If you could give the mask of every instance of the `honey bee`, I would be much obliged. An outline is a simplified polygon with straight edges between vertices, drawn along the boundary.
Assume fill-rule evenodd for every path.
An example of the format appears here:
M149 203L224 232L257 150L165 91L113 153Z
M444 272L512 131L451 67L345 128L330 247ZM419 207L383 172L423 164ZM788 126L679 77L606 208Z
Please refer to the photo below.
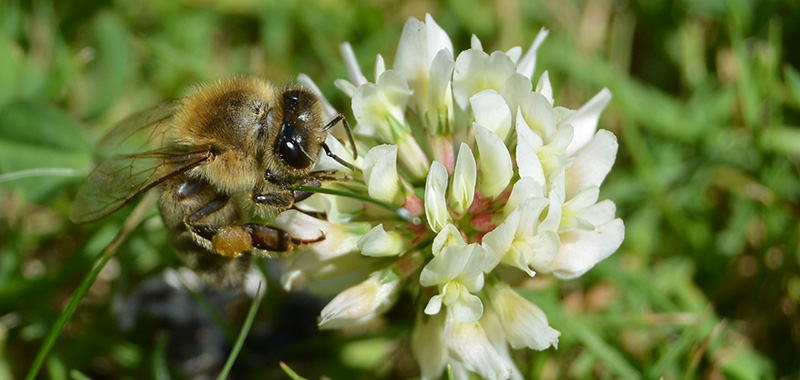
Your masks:
M186 264L210 282L223 287L240 287L253 256L273 256L277 253L290 251L296 246L324 240L323 232L317 239L303 240L268 224L247 221L246 213L270 216L288 209L312 193L292 190L296 186L319 186L335 173L328 171L311 171L322 152L343 166L352 170L353 166L332 152L325 142L329 130L341 121L356 155L355 148L347 121L341 114L326 123L321 101L315 93L299 85L277 86L258 78L240 77L196 87L184 98L151 109L123 120L100 141L101 146L132 147L129 154L117 155L103 162L91 172L85 184L79 191L70 213L71 220L81 223L93 221L112 213L154 187L160 190L158 206L170 239Z

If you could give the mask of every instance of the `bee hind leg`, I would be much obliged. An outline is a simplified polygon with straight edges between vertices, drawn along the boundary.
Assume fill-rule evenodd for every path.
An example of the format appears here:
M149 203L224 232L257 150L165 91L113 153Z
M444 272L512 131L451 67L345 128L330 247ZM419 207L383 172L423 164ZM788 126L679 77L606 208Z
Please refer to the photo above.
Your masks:
M325 240L325 234L321 230L318 237L310 239L301 239L281 229L267 225L258 223L248 223L243 226L250 233L253 248L256 248L265 251L278 253L283 252L289 253L293 251L295 247L319 242Z
M241 253L249 251L253 248L271 252L291 252L295 246L310 244L325 240L325 235L321 232L319 237L311 239L300 239L281 229L264 224L258 223L219 225L198 224L199 220L223 208L230 200L226 197L217 197L187 217L184 221L188 228L196 235L196 241L221 256L236 257Z

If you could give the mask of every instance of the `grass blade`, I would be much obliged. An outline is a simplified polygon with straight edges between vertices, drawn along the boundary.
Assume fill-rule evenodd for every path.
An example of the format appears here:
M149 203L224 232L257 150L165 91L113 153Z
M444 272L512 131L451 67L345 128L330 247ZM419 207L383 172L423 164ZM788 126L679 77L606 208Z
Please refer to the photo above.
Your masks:
M280 362L279 364L286 374L293 380L307 380L307 379L299 375L294 371L286 364L284 362Z
M142 200L135 208L124 222L118 233L115 237L106 247L101 255L96 261L91 271L82 280L64 311L60 314L55 324L47 336L42 346L35 357L34 362L26 377L26 380L31 380L35 379L49 352L55 343L64 327L76 309L80 302L89 290L100 272L110 259L117 251L122 243L144 217L147 211L151 208L155 201L156 194L152 192L145 196Z
M263 297L261 290L262 285L260 282L254 299L248 312L248 314L232 350L220 374L217 379L220 380L224 380L227 376L232 367L234 362L240 351L254 319Z

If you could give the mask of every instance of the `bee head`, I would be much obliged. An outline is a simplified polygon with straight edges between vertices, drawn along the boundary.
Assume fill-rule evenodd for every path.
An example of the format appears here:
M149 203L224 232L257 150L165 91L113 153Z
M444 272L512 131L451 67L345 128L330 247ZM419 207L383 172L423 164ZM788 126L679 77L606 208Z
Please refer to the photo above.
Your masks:
M292 89L282 93L283 116L278 133L273 146L274 153L281 161L292 169L304 171L309 170L318 158L326 133L323 128L322 109L319 99L311 92L301 89Z

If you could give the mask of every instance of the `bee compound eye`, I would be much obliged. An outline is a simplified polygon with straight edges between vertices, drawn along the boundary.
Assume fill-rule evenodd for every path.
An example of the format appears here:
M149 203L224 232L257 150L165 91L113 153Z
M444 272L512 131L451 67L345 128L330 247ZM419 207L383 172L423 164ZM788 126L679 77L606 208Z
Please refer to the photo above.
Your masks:
M281 130L275 145L275 151L283 162L296 169L305 169L311 165L311 160L305 152L304 152L294 128L290 126L284 126Z

